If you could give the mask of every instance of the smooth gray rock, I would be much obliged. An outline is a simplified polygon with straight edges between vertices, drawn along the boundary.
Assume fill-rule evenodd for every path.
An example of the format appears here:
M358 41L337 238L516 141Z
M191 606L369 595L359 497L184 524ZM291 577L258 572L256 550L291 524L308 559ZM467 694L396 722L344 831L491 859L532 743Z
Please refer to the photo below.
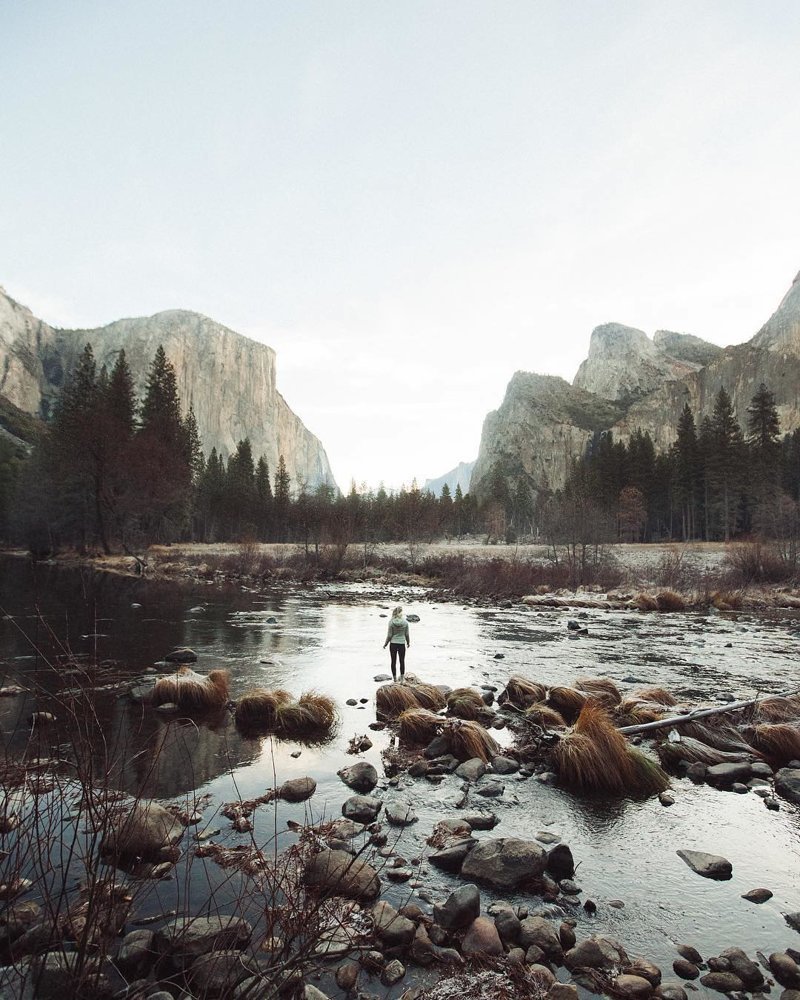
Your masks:
M548 855L537 842L512 838L491 838L479 842L466 856L461 871L464 877L474 879L502 889L521 886L541 876L544 871Z
M548 920L540 916L530 916L521 921L520 930L520 945L526 949L534 945L540 948L550 961L561 963L563 954L560 937L557 927Z
M756 888L742 894L741 898L754 903L759 904L766 902L774 895L769 889L763 888Z
M359 761L350 766L340 769L337 773L341 780L356 792L365 794L373 790L378 782L378 776L376 768L367 761Z
M779 770L775 775L775 789L778 794L784 798L796 804L800 804L800 769L787 767Z
M725 880L732 877L732 863L721 856L714 855L704 852L689 850L677 850L677 854L695 872L702 877L719 880Z
M285 781L280 787L279 792L279 797L285 801L292 803L298 803L306 800L312 796L316 790L317 784L313 778L309 777L300 777Z
M214 950L243 949L248 943L252 934L251 924L239 917L226 915L210 917L178 917L166 924L155 933L154 945L160 953L168 955L179 963L189 963L201 955Z
M355 795L346 800L342 807L342 813L344 817L358 823L368 824L375 821L383 806L383 802L375 797L363 795Z
M341 851L323 850L310 861L305 872L305 880L307 884L315 886L325 891L358 899L373 899L380 894L380 879L374 868L366 862Z
M479 780L487 771L487 765L479 758L473 758L461 764L457 767L455 772L457 776L471 782Z
M131 931L123 938L114 962L129 980L146 977L156 960L158 955L154 942L154 931L144 928Z
M502 775L509 775L517 772L520 766L517 760L504 756L497 756L492 761L492 768L495 773Z
M372 909L372 914L375 931L385 949L403 949L410 945L414 937L416 928L412 921L399 913L393 906L384 900L379 900Z
M449 930L467 927L480 915L480 894L476 884L468 884L461 887L451 894L444 904L434 906L434 920L441 926Z
M384 816L390 824L396 826L406 826L417 822L418 817L410 803L402 800L396 800L386 805Z
M468 854L472 851L477 843L475 838L467 837L431 854L428 859L432 865L444 871L454 873L462 870L462 866Z
M711 784L722 786L729 786L736 782L746 782L752 775L750 762L725 762L708 766L706 770L706 781Z
M477 917L470 925L462 941L462 953L466 956L484 955L491 956L498 956L504 954L504 950L494 922L489 917Z

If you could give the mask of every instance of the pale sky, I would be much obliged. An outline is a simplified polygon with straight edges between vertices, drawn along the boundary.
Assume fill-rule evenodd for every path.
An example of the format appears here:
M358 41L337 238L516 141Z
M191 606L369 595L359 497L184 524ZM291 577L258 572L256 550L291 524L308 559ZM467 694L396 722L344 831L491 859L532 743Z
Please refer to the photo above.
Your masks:
M325 445L339 484L421 482L477 455L483 417L501 403L508 380L519 368L572 378L587 350L592 327L609 321L695 333L721 345L746 340L768 319L800 267L800 3L788 2L645 0L434 0L132 1L128 3L0 0L0 285L52 325L89 327L170 308L190 308L273 346L278 354L278 384L289 404Z

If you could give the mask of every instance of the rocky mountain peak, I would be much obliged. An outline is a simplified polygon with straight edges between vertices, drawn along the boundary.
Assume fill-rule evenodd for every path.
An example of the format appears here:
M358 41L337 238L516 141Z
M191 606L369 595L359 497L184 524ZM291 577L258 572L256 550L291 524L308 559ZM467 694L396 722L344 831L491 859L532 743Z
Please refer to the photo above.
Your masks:
M776 310L752 341L754 346L768 350L794 354L800 357L800 272L798 274Z

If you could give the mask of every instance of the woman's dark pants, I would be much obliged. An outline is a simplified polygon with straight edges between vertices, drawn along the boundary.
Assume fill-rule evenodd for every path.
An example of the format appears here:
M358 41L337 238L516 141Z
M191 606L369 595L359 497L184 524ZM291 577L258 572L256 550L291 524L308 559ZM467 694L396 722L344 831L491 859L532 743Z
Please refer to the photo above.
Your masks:
M396 667L396 662L399 654L400 664L400 677L403 678L405 669L405 658L406 648L405 643L390 643L391 668L393 679L397 680Z

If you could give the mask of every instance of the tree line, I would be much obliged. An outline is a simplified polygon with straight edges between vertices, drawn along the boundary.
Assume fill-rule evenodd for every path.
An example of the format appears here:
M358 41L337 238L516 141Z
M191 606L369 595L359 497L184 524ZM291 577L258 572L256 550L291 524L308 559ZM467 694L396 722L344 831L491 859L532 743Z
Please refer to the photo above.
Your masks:
M446 485L438 498L414 484L397 492L358 490L354 483L346 496L330 484L310 485L290 478L282 455L273 473L263 455L255 460L249 439L242 440L227 460L213 448L206 458L191 406L183 417L174 368L160 346L150 364L141 401L136 397L132 375L123 350L110 371L97 365L91 345L87 344L74 370L68 376L49 423L44 427L27 459L0 438L0 536L8 541L23 541L35 553L51 552L66 546L89 550L133 552L153 542L188 540L207 542L226 541L297 542L308 547L331 543L429 540L440 535L460 535L480 530L480 518L474 499L457 488L453 496Z

